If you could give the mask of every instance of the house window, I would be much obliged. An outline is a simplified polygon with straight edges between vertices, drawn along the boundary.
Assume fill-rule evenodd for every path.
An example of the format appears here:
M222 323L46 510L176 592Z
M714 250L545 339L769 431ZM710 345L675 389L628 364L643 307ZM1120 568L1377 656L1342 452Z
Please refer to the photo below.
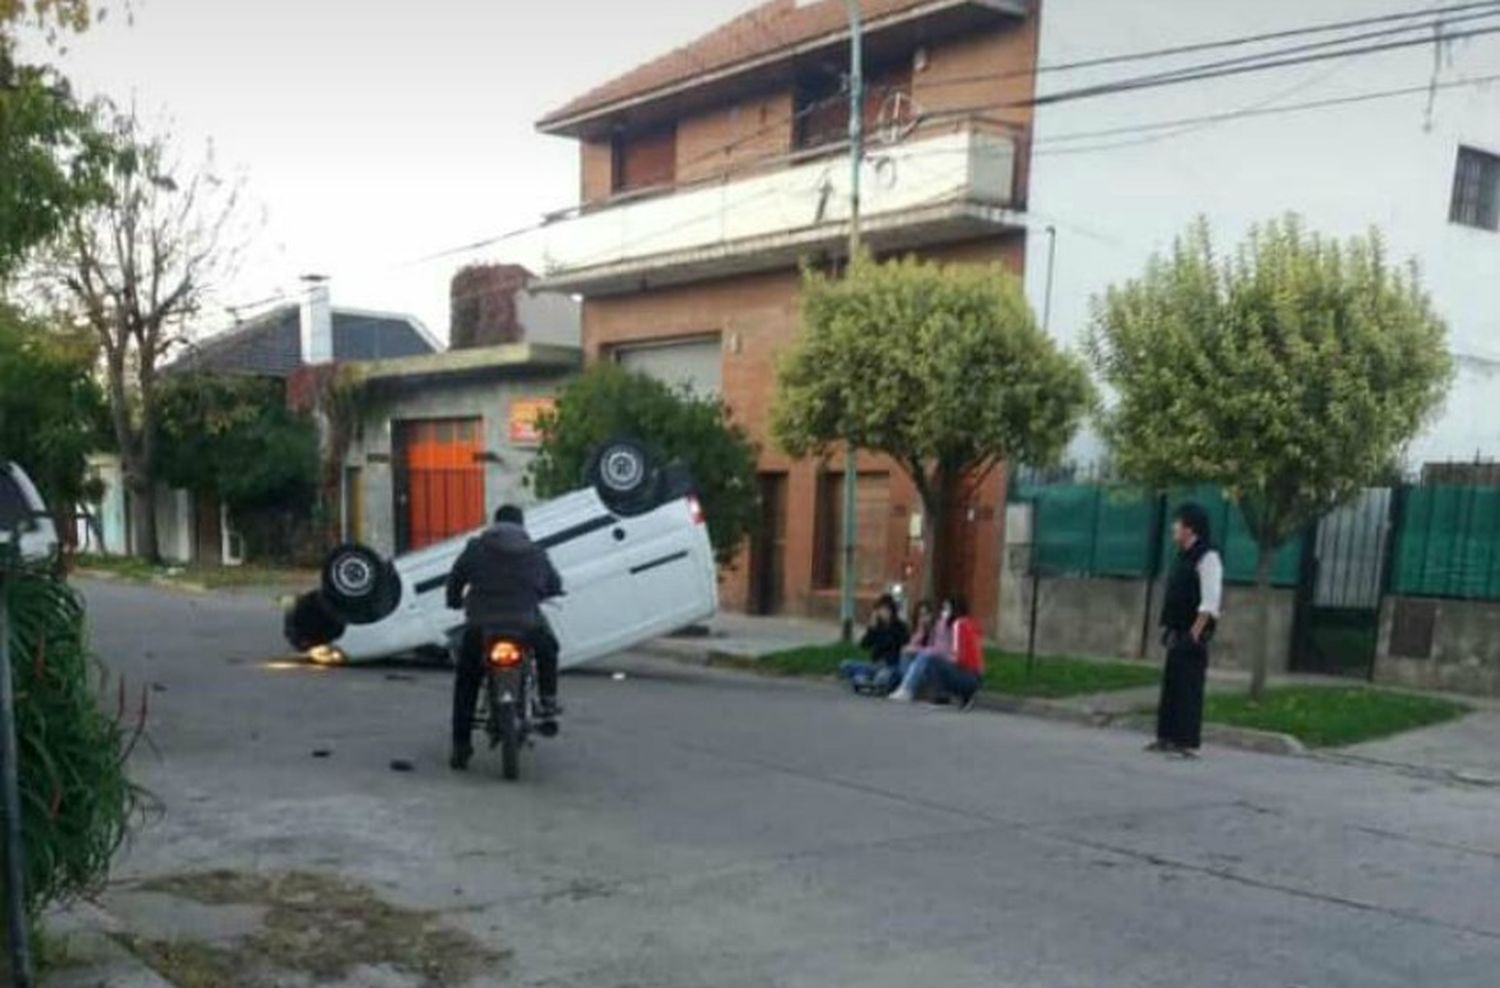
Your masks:
M1450 222L1494 231L1500 230L1500 156L1468 147L1459 147L1450 211Z
M849 105L844 76L847 66L825 66L819 70L802 75L796 88L794 144L797 149L808 149L845 142L849 135ZM895 62L866 67L863 118L866 132L873 135L880 124L882 110L901 93L910 95L912 71L910 59L902 59Z
M855 585L862 590L880 590L886 577L887 536L890 514L889 475L884 472L860 472L856 479L855 550ZM842 585L843 561L843 472L826 472L820 476L815 507L815 550L814 583L818 589L835 589Z
M677 135L675 124L648 131L616 135L613 144L612 190L616 194L636 190L673 184L676 177Z

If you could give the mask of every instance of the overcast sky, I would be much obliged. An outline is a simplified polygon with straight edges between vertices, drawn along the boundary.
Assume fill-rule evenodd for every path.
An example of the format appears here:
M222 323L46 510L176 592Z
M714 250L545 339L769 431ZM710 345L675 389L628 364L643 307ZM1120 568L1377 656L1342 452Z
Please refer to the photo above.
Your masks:
M415 312L442 338L447 332L446 280L466 257L413 265L413 259L529 223L577 200L577 156L573 142L535 133L534 120L577 94L754 6L756 0L546 0L528 3L507 0L132 0L133 24L118 12L71 44L60 63L84 92L133 103L148 119L169 121L181 144L199 152L210 139L223 170L244 174L248 196L266 215L240 276L223 292L227 302L256 300L278 290L294 291L299 273L330 274L335 303ZM527 261L524 243L480 253L479 257Z

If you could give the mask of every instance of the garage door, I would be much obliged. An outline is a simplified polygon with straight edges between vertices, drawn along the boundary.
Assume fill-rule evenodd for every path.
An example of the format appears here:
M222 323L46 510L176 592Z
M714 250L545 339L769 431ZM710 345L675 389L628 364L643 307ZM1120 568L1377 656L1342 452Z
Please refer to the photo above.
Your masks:
M478 418L405 421L395 423L400 468L396 474L398 507L397 518L398 551L413 551L483 526L485 519L482 425Z
M700 395L716 396L721 393L721 374L722 362L720 338L716 335L661 343L622 346L613 349L611 353L617 364L629 371L643 373L673 385L686 385Z

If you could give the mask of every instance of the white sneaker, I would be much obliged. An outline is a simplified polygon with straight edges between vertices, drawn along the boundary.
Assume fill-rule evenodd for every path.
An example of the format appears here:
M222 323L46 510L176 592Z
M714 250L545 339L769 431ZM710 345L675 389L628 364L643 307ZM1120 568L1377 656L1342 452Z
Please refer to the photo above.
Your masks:
M888 695L888 700L896 702L909 703L914 701L913 693L905 689L899 688Z

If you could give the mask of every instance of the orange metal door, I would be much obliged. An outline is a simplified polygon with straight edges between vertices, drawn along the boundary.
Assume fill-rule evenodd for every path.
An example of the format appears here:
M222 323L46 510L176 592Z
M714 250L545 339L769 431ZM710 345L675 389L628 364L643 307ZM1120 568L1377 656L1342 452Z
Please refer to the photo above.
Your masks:
M404 491L398 491L398 499L404 499L404 537L399 540L404 551L417 550L482 526L485 519L483 452L481 420L477 418L416 420L398 423L398 447L401 451Z

